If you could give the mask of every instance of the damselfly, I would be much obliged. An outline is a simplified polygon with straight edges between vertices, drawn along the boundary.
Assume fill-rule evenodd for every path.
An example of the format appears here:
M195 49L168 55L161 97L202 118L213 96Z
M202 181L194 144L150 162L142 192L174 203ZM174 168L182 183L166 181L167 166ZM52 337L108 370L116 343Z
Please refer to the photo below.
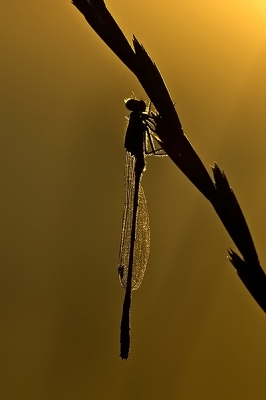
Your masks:
M155 130L154 114L150 114L150 109L146 112L146 102L131 98L125 101L126 108L131 111L124 144L126 151L125 180L125 198L119 260L118 273L121 284L125 289L125 296L124 300L120 331L120 356L123 360L128 358L130 345L130 318L131 292L139 287L143 279L148 260L150 248L150 229L147 205L145 195L141 183L142 174L145 169L145 154L166 155L161 149L156 149L154 143L154 138L158 139L153 131Z

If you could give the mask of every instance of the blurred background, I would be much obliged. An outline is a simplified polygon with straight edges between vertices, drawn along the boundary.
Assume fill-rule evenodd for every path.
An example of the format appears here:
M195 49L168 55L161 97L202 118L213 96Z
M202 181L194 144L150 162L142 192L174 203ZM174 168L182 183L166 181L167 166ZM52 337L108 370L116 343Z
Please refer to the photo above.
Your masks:
M0 260L0 398L6 400L84 400L209 399L266 399L266 317L240 281L226 257L229 246L235 247L211 206L169 159L150 157L143 181L149 208L151 227L151 254L145 278L139 290L133 293L131 320L131 353L128 361L119 360L119 329L124 292L116 278L124 195L123 180L125 154L123 141L126 125L124 99L134 92L137 97L147 99L137 80L97 36L69 0L38 2L14 0L2 3L0 16L1 44L0 79L1 83L0 188ZM162 2L109 0L106 4L130 41L133 32L158 65L175 104L186 134L208 170L214 161L224 170L239 201L251 231L262 265L266 265L265 235L266 231L266 137L266 4L264 0L166 0Z

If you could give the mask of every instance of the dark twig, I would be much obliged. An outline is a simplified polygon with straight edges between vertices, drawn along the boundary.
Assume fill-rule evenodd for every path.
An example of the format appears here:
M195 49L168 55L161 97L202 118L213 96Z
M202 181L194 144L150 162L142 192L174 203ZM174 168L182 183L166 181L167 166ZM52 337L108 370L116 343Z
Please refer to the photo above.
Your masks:
M241 280L260 306L266 313L266 276L260 265L258 257L250 232L239 204L224 174L215 163L213 169L214 183L196 152L183 132L181 124L170 96L159 70L142 45L133 36L133 49L129 43L123 33L107 9L103 0L73 0L72 2L83 15L91 26L102 39L120 59L136 76L156 109L158 113L154 115L156 133L160 139L162 147L178 167L198 189L211 203L222 222L241 254L243 259L238 256L232 249L228 250L230 261L236 269Z

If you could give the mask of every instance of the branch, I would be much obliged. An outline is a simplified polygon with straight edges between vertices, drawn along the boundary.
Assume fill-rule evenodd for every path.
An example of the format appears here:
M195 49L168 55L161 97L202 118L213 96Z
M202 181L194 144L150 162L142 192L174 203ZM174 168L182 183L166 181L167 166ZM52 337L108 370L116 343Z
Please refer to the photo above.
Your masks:
M212 167L214 179L213 181L196 152L183 132L182 126L171 98L164 81L156 65L136 38L133 35L133 47L129 44L122 31L106 7L103 0L72 0L74 5L84 16L89 24L121 61L134 73L156 109L158 113L154 114L155 126L155 131L159 138L163 149L178 167L206 198L210 201L221 221L237 247L243 258L239 257L232 249L228 249L229 259L243 283L262 309L266 312L266 276L260 265L258 257L248 226L238 202L229 184L225 175L216 164Z

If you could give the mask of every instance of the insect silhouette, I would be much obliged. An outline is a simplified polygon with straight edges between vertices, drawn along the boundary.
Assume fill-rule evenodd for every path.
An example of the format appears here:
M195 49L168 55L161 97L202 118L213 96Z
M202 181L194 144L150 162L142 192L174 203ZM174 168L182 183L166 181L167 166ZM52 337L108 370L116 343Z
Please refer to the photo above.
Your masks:
M150 248L150 228L148 211L146 199L141 183L141 179L146 165L145 160L146 154L165 155L165 152L154 143L159 140L155 133L155 125L154 114L150 112L150 106L147 112L146 103L142 100L131 98L125 101L126 108L131 111L125 137L124 146L126 150L126 157L124 183L125 187L125 198L119 259L118 274L121 284L125 289L125 293L120 330L120 356L123 360L128 358L130 345L130 316L131 298L132 290L136 290L142 282L145 272L149 256Z

